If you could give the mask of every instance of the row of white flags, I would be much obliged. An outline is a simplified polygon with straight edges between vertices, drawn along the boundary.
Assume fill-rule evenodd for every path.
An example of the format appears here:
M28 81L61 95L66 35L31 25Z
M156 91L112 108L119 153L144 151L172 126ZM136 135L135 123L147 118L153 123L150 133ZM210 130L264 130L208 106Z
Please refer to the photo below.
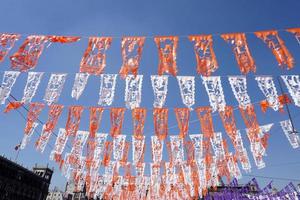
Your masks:
M226 105L226 103L220 76L214 76L206 77L202 76L202 82L205 87L209 100L213 112L218 111L223 111ZM125 105L129 109L140 107L142 96L142 89L143 75L127 75L125 81ZM101 106L111 106L114 100L117 78L118 74L100 74L100 81L99 99L98 104ZM49 105L57 103L61 94L67 75L66 73L52 73L49 80L44 97L44 101ZM280 108L280 104L276 87L272 76L256 76L255 79L260 89L266 98L269 105L276 111ZM247 80L245 76L228 76L228 80L231 86L234 95L240 107L244 108L251 104L251 100L248 94L247 87ZM154 96L153 106L157 108L164 107L168 91L168 75L152 75L151 80ZM195 103L195 76L176 76L183 104L190 109ZM28 72L28 78L24 90L24 94L21 101L25 103L29 103L35 95L44 73L42 72ZM8 98L15 83L20 73L16 71L5 71L3 77L0 90L0 103L5 105L5 100ZM282 75L281 77L287 88L296 106L300 107L300 79L299 75ZM75 79L72 89L71 96L78 100L84 91L90 75L85 73L76 73Z

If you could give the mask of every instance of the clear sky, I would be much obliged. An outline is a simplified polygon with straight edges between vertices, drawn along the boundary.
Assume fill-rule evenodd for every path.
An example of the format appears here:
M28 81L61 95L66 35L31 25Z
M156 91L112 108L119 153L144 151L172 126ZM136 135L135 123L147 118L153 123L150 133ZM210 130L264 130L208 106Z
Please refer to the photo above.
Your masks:
M144 75L143 95L141 106L151 109L153 101L153 96L150 81L150 74L157 74L158 55L152 36L159 35L181 35L238 32L249 32L272 29L282 29L294 27L300 27L300 2L296 0L275 1L267 0L209 0L154 0L150 1L132 0L113 0L109 1L97 0L54 0L50 1L32 0L23 1L11 0L2 0L1 5L1 32L14 32L24 34L49 34L86 36L80 42L65 45L53 44L43 52L35 71L47 72L33 101L42 101L48 79L51 72L64 72L69 73L68 78L59 103L67 105L77 104L90 105L96 105L98 100L99 82L99 77L91 77L84 93L78 101L71 99L71 89L75 74L79 69L79 64L83 53L87 45L87 36L114 36L112 45L107 54L107 65L104 73L118 73L121 65L120 36L149 36L145 44L139 73ZM270 110L264 115L256 105L259 124L274 123L265 160L267 167L261 170L256 170L249 148L249 143L245 136L245 131L242 132L245 145L248 151L253 168L251 175L292 179L300 180L299 168L300 164L300 151L292 149L280 128L278 122L288 118L287 113L281 113ZM275 76L283 74L299 74L300 48L293 35L285 32L279 32L296 61L295 68L289 71L281 70L271 52L262 41L258 39L252 34L247 34L249 46L257 66L257 75L267 74ZM0 153L13 159L16 155L15 146L22 139L25 122L16 111L9 114L0 114ZM234 97L227 79L226 75L239 75L240 73L230 48L218 35L214 35L214 47L220 67L214 75L223 76L222 81L227 104L236 106L237 102ZM180 37L178 52L178 63L179 75L196 75L196 106L209 105L208 98L200 77L196 74L193 47L186 37ZM49 145L42 155L34 150L34 142L37 137L37 133L26 149L20 152L18 162L30 168L36 163L55 167L55 172L52 182L52 186L58 186L63 190L66 180L60 174L55 163L48 160L51 149ZM178 107L183 107L176 79L171 76L166 106L171 108ZM153 135L152 110L149 109L145 129L147 151L145 160L150 163L150 136ZM249 93L253 102L265 99L256 84L252 73L248 78ZM118 79L116 97L113 106L124 106L124 89L125 85L123 79ZM19 99L22 98L24 85L27 75L22 73L11 93ZM131 118L131 111L126 111L126 118L123 130L124 134L130 135L132 131ZM100 132L109 132L109 112L105 111L101 125ZM170 113L169 125L173 127L168 133L177 134L178 130L172 109ZM300 130L298 122L300 112L298 107L291 106L292 114L298 130ZM80 126L80 130L88 130L88 112L85 110ZM225 134L220 118L217 114L214 118L216 131L221 131ZM200 133L199 121L190 124L190 133ZM245 129L245 125L241 119L239 112L235 112L238 128ZM57 127L65 127L67 111L65 109ZM1 71L10 70L10 64L7 58L1 65ZM276 186L281 187L289 182L288 180L274 180ZM262 185L266 184L271 179L257 178ZM44 122L47 118L47 109L39 117ZM246 183L251 176L245 175L241 182ZM191 121L197 120L196 114L192 112ZM16 46L20 45L25 37L21 37ZM50 142L52 146L56 138L53 137ZM145 174L149 174L148 167ZM278 82L276 85L279 93Z

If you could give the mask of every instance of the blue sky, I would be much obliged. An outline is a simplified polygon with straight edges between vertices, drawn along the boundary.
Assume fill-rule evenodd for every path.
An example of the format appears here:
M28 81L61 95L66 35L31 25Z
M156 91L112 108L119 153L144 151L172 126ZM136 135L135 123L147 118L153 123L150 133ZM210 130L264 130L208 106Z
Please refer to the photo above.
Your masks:
M150 36L146 39L139 73L144 75L143 95L141 106L151 109L153 97L150 81L150 75L157 74L158 55L156 47L152 37L156 35L175 35L186 36L192 34L199 34L239 32L249 32L272 29L282 29L294 27L300 27L300 2L296 0L277 1L265 0L232 0L228 1L218 0L205 1L201 0L193 0L185 1L181 0L147 1L130 0L124 1L79 0L75 1L67 0L40 1L34 0L22 1L12 0L6 1L1 1L1 32L14 32L24 34L49 34L86 36L80 41L73 44L53 44L44 51L35 70L47 72L33 101L41 101L51 72L64 72L69 73L68 78L59 103L67 105L77 104L90 105L96 105L98 100L99 77L91 77L84 93L78 101L71 99L71 89L75 74L79 69L79 64L83 53L87 45L87 36L114 36L112 45L107 54L107 65L104 73L118 73L121 65L120 37L125 36ZM265 160L267 167L261 170L255 169L244 130L242 133L253 167L251 174L260 176L292 178L300 180L299 170L300 162L300 150L293 150L279 127L278 122L288 118L287 115L270 110L264 115L256 105L259 124L274 123ZM285 32L279 32L296 61L295 68L289 71L281 70L278 66L271 52L262 41L258 39L252 34L247 34L248 43L257 66L257 75L264 75L299 74L300 48L293 35ZM240 75L239 70L229 45L224 42L218 35L214 35L214 47L219 64L219 70L213 74L223 76L222 81L227 104L236 106L237 103L232 93L226 75ZM196 73L193 46L186 37L180 37L177 58L179 75L196 75L196 106L209 105L208 98L200 78ZM21 140L25 123L16 111L6 115L0 114L0 129L2 136L0 142L0 153L12 158L16 155L13 147ZM20 152L18 162L30 168L36 163L55 167L55 172L52 182L52 186L59 186L62 190L66 181L60 174L54 162L48 161L50 146L42 155L35 151L34 146L36 135L26 149ZM176 78L170 77L169 92L167 99L167 108L183 107ZM248 77L249 94L253 103L263 99L263 95L258 89L252 73ZM124 106L124 89L125 85L123 79L118 79L116 97L113 106ZM11 93L19 99L22 97L26 75L22 73ZM150 152L150 137L153 133L151 110L149 110L146 123L145 134L148 138L146 151ZM123 130L124 134L130 135L132 130L130 116L131 112L126 110L126 118ZM100 132L109 132L109 112L105 111L101 125ZM172 109L170 113L169 125L173 127L168 133L177 134L178 130ZM291 105L292 115L296 123L296 128L300 130L298 123L299 117L299 108ZM80 126L80 130L88 130L88 112L85 110ZM224 132L219 116L214 116L215 130ZM200 133L199 121L190 124L190 133ZM237 127L241 129L245 128L239 112L235 112ZM65 109L57 127L64 127L67 113ZM7 58L1 65L1 71L10 70L10 64ZM275 179L275 185L281 187L289 182ZM44 122L47 118L46 109L40 116ZM16 44L13 53L25 38L23 37ZM262 185L271 180L258 178ZM192 112L191 121L197 120L196 114ZM245 175L241 182L246 182L251 178ZM150 161L150 154L146 154L146 162ZM50 144L54 144L55 138L51 138Z

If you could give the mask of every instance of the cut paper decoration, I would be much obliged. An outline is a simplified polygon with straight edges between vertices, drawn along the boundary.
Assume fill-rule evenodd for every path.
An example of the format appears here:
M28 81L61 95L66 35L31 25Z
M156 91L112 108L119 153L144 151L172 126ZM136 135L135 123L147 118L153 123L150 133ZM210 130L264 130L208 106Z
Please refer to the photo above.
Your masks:
M231 86L231 88L235 97L238 102L240 107L245 108L252 103L251 102L251 101L247 91L247 81L245 76L229 76L228 79Z
M70 135L75 137L79 127L81 117L82 111L83 113L84 107L82 106L69 106L68 117L65 130L66 130L67 135L70 136Z
M176 165L180 165L184 160L184 153L183 144L184 146L183 140L182 138L176 135L177 136L174 135L170 136L170 140L172 155L172 160L170 160L171 163L176 166Z
M280 122L281 127L288 140L293 149L299 148L300 144L300 140L298 132L294 129L290 120L285 120Z
M208 138L208 139L212 137L214 132L214 130L212 118L212 112L211 107L199 107L195 110L196 112L201 125L201 131L203 134L204 138Z
M196 162L200 162L201 158L202 160L204 156L204 151L203 147L204 149L203 142L203 134L191 134L189 135L191 140L193 144L194 150L194 157Z
M271 76L259 76L255 77L255 79L257 82L260 89L265 96L268 103L270 107L272 107L274 111L278 111L282 106L279 101L279 99L275 85Z
M66 145L68 138L66 130L62 128L60 128L58 134L54 147L50 154L50 160L53 160L59 163L62 159L62 154Z
M139 75L135 76L133 75L129 75L127 76L126 77L125 96L125 103L127 108L129 109L133 109L139 107L141 102L142 93L142 87L143 75Z
M210 140L211 144L214 151L214 153L216 157L217 160L221 161L225 159L225 152L223 142L222 133L220 132L215 132L213 135L212 139L211 137Z
M122 78L124 78L129 74L127 73L131 73L135 76L137 75L142 53L143 48L145 39L145 37L124 37L123 36L121 45L122 49L122 60L123 60L121 69L119 73Z
M120 161L122 159L125 145L126 135L118 135L114 137L113 142L113 157L116 161Z
M165 103L168 90L168 76L166 75L159 76L157 75L151 75L151 81L154 94L154 100L153 107L157 108L161 108L163 107Z
M209 76L218 69L218 65L213 47L213 40L211 35L192 35L194 36L189 36L189 40L193 42L194 42L194 50L196 58L197 66L197 73L204 76Z
M5 71L3 75L3 77L0 89L0 104L5 104L6 99L10 96L11 90L15 83L20 73L21 72L13 71Z
M132 153L133 163L136 167L136 165L140 165L143 161L144 157L145 143L145 136L143 136L143 138L136 139L133 135L132 137Z
M49 106L52 104L57 102L61 94L66 78L67 74L51 74L46 90L44 98L44 100Z
M110 111L110 118L111 124L110 133L113 138L121 134L123 123L125 111L125 108L111 108Z
M190 110L187 108L174 108L174 110L176 117L177 122L180 132L179 136L182 138L186 138L184 137L188 134L189 122L190 114Z
M11 68L15 70L17 70L23 72L27 71L36 67L39 58L43 51L45 45L49 40L48 36L36 35L29 35L24 42L20 47L17 52L15 52L11 57L10 55L11 64Z
M72 43L76 42L80 40L80 37L72 36L58 36L52 35L54 36L49 36L49 41L53 43L63 43L61 44L68 43Z
M23 97L21 101L25 103L24 104L30 103L32 100L32 99L36 93L37 90L41 80L44 73L42 72L28 72L28 75L26 84L24 89L24 93Z
M93 75L98 75L102 74L104 69L106 65L106 52L108 48L109 50L112 40L112 38L108 37L90 37L89 39L88 46L83 55L80 65L80 72L83 73L87 73Z
M154 39L158 49L159 56L158 75L162 75L165 73L169 73L175 76L177 75L176 56L177 47L178 41L178 37L174 36L167 36L163 37L155 37Z
M74 84L73 84L71 96L77 100L79 99L79 98L82 94L88 81L89 75L90 74L84 73L76 73Z
M29 134L32 129L32 127L36 121L37 121L40 114L42 110L45 106L45 104L36 102L34 103L30 103L29 108L29 112L28 110L26 124L24 132L25 134Z
M24 103L20 101L12 101L14 102L9 102L6 107L4 111L4 113L8 113L12 110L14 110L18 109L24 105Z
M103 115L104 108L100 107L90 107L89 109L90 113L89 122L89 130L90 134L89 136L90 138L94 138L99 128L99 124L102 118L102 113Z
M87 168L91 167L91 168L96 170L99 169L100 165L101 155L103 154L107 138L108 134L104 133L97 133L95 136L95 140L90 140L88 141L88 145L87 158L86 156L87 162Z
M236 60L239 66L241 73L246 74L247 74L252 71L253 72L257 71L256 70L254 59L253 59L248 46L245 33L235 33L231 34L222 34L221 36L226 42L230 44L234 53L235 57Z
M16 41L19 40L20 36L19 34L7 34L4 33L0 34L0 62L2 62L5 58L11 49L13 48Z
M64 106L62 105L51 105L49 108L48 118L46 123L43 125L42 132L40 136L36 142L36 149L42 153L43 153L44 150L48 142L50 137L52 134L60 116L62 112Z
M290 28L292 29L287 29L287 31L293 34L294 34L295 37L298 43L300 44L300 28Z
M177 76L177 80L179 85L182 101L184 105L191 109L192 107L195 103L195 77L193 76Z
M212 108L212 112L214 112L218 110L221 111L223 111L226 105L225 99L222 86L221 83L221 78L218 76L211 76L209 77L202 77L205 88L209 98L210 105Z
M226 106L224 111L220 112L220 116L226 132L229 137L231 140L235 149L237 157L240 161L243 169L247 172L250 172L251 170L251 166L246 149L244 147L240 132L237 130L234 116L233 107L231 106Z
M159 138L160 137L155 136L151 136L151 145L152 155L152 159L154 164L160 164L162 160L163 144L164 144L162 139L161 141Z
M279 37L278 32L274 30L270 30L272 31L267 31L255 32L254 34L259 38L264 41L271 50L275 57L278 63L281 68L285 68L290 69L294 67L294 60L292 56L285 45L283 40Z
M154 108L153 110L153 114L154 128L156 136L161 140L162 140L166 139L168 132L168 109L166 108Z
M105 106L110 106L112 103L114 98L116 82L117 75L115 74L101 74L100 79L100 85L99 98L98 105Z
M35 131L35 130L38 125L38 123L34 122L31 127L30 131L28 133L24 134L23 138L21 142L20 149L25 149L25 148L29 142L32 136Z
M70 161L71 165L75 165L76 166L80 165L80 158L82 157L83 149L84 146L87 140L89 133L88 131L84 131L78 130L74 139L70 155Z
M295 105L299 107L300 107L300 80L299 75L282 75L281 77L285 84L288 90L290 95L291 95Z
M132 114L133 128L133 135L136 139L140 139L144 137L143 135L144 131L144 127L146 116L147 110L144 108L136 108L132 110Z

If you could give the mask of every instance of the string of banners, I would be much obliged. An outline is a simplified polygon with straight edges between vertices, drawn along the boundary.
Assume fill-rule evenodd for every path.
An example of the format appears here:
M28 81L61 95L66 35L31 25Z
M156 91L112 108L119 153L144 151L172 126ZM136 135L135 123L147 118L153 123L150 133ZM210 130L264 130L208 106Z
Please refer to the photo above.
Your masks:
M261 101L260 105L263 112L270 108L276 111L282 111L284 105L291 102L289 98L286 94L279 95L272 76L256 76L255 79L261 92L265 96L265 100ZM201 76L202 82L206 90L212 112L220 111L224 111L226 106L225 96L220 76L211 76L209 77ZM126 108L130 109L139 108L142 100L142 95L143 75L128 75L125 79L125 90L124 99ZM104 107L111 106L114 100L117 81L117 74L100 74L99 95L98 105ZM43 100L49 106L57 103L61 94L67 77L67 73L52 73L48 82ZM233 93L240 107L245 109L251 104L251 100L247 90L247 78L244 76L228 76L227 79L230 84ZM151 75L151 83L154 97L153 104L153 108L163 108L165 104L168 92L168 75ZM183 105L191 110L195 103L195 76L176 76ZM27 80L24 89L22 98L20 102L24 104L30 103L35 95L42 80L44 72L27 72ZM16 71L4 71L0 91L0 104L5 104L6 99L10 96L13 87L16 82L20 72ZM282 75L280 79L284 82L293 101L296 106L300 107L300 79L299 75ZM89 76L87 73L76 73L74 84L70 93L72 98L78 100L83 93L88 82Z
M146 116L146 109L136 108L132 110L133 132L130 143L126 135L122 134L125 108L110 108L111 127L109 133L103 133L99 132L102 115L105 109L101 107L90 107L89 130L85 131L79 130L81 115L84 109L82 106L69 106L67 120L65 128L59 128L54 147L50 154L50 159L58 163L62 173L66 178L74 180L76 191L81 191L85 185L89 197L98 197L106 199L116 198L123 199L140 198L145 199L148 192L151 199L162 199L171 198L192 199L206 194L208 188L219 186L222 177L227 178L228 182L233 178L239 179L243 176L239 164L244 172L249 173L252 167L241 134L241 130L237 129L232 106L226 106L224 111L219 111L221 120L234 148L234 153L230 152L226 141L222 133L215 131L212 118L212 109L208 107L199 107L195 109L201 125L201 134L188 134L190 109L186 108L178 108L174 110L180 131L178 135L168 135L168 108L154 108L153 113L155 135L151 135L151 148L152 162L146 163L144 159L146 148L146 137L144 133L144 124ZM256 166L259 170L265 167L264 157L266 156L269 134L273 124L259 125L255 114L253 105L249 105L246 109L240 108L240 111L246 125L246 134L250 143L250 150ZM63 109L63 105L54 104L49 106L48 120L43 124L42 131L35 143L36 148L39 152L43 152L55 128ZM45 104L37 103L30 103L23 139L18 148L24 149L31 139L39 124L37 120ZM290 120L280 121L280 125L292 148L300 148L300 139ZM8 104L5 110L6 113L19 108L22 103L14 101ZM70 152L64 153L69 139L71 142ZM150 167L150 176L144 175L146 165ZM130 145L132 150L132 161L128 160ZM169 159L163 159L164 148L167 153ZM123 173L119 169L123 167Z
M59 43L64 44L73 43L79 41L82 37L70 36L61 36L29 35L21 45L18 50L9 57L11 62L11 69L23 72L34 69L36 67L39 58L44 50L45 46L49 46L52 43ZM98 75L103 73L106 65L106 54L110 47L112 42L113 37L89 37L87 47L85 50L80 63L80 72L92 75ZM197 73L205 76L209 76L219 68L213 46L213 40L212 35L192 35L187 37L194 45L194 49L197 65ZM121 41L122 65L119 72L120 76L124 78L129 74L137 75L142 56L143 48L146 37L123 37ZM176 61L177 56L176 54L179 38L178 36L158 36L153 38L157 46L159 59L158 70L159 75L166 73L176 76L178 72ZM246 74L256 71L256 66L248 45L245 33L229 33L220 35L231 47L237 63L242 74ZM290 69L294 67L294 60L287 48L284 42L276 30L265 31L253 32L260 39L269 47L278 63L281 68ZM9 52L14 46L16 42L22 36L19 34L0 34L0 62L2 62ZM300 28L292 28L286 30L295 36L298 42L300 41Z

